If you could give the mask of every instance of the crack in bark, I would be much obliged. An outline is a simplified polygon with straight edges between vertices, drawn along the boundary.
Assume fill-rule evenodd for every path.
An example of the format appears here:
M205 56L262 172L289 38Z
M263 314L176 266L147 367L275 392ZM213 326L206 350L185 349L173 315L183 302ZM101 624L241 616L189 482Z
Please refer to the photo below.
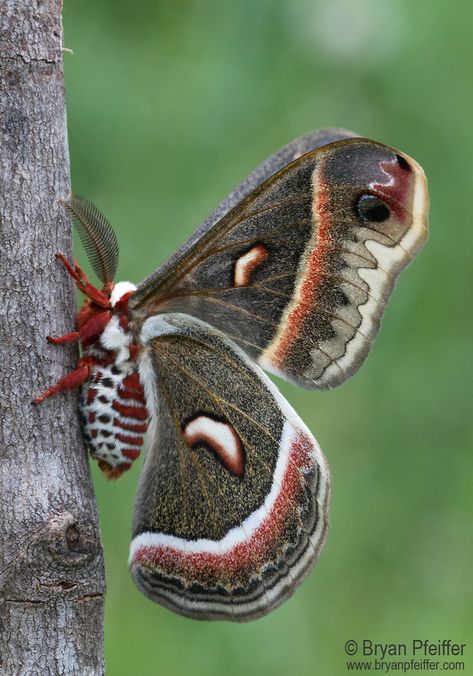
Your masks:
M3 598L2 601L6 603L22 604L29 605L48 605L55 602L55 599L39 600L41 599L9 598ZM81 596L72 598L71 600L76 603L81 603L85 602L101 600L103 601L104 597L104 592L93 593L85 594Z
M27 57L22 54L18 53L12 56L8 55L4 55L0 54L0 62L7 61L11 61L15 62L18 60L20 60L27 64L34 63L38 63L55 64L60 63L62 59L62 55L54 59L50 59L33 57Z
M47 605L51 603L51 600L43 601L44 600L22 599L21 598L15 599L6 598L2 600L6 603L9 603L29 605Z
M98 599L103 599L104 595L103 593L99 592L100 593L93 594L89 594L73 599L76 602L83 602L94 601Z

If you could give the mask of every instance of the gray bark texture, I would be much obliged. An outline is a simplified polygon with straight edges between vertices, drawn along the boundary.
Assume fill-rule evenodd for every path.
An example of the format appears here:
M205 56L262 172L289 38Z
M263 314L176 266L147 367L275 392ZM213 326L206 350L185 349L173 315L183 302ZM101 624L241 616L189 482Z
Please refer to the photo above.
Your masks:
M96 506L86 454L77 418L77 392L56 395L35 408L31 399L75 367L78 348L48 345L46 335L59 335L73 330L76 297L73 284L53 254L61 252L71 259L71 237L69 219L57 199L70 194L70 186L62 55L61 0L0 0L0 673L12 676L19 674L103 674L103 624L104 570Z

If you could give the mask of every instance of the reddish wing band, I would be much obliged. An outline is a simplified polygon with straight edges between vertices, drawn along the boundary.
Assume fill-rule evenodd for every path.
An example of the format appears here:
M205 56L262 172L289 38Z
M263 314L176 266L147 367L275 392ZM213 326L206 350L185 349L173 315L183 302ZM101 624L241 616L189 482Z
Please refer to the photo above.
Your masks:
M151 439L141 477L137 500L130 563L133 576L140 589L154 600L182 614L201 619L247 620L264 614L286 599L312 568L325 539L330 498L330 480L325 458L309 431L261 370L221 333L200 321L180 314L167 314L148 319L143 328L140 373L152 409Z

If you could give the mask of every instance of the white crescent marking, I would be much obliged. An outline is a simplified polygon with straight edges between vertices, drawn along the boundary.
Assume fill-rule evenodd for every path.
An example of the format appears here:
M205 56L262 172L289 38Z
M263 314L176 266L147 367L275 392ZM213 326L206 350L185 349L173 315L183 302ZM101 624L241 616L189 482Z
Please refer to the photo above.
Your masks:
M201 415L188 422L184 429L183 434L187 443L192 446L200 441L208 444L219 456L225 467L238 476L242 475L244 467L243 451L239 437L231 424L215 420L205 415Z
M234 276L234 283L236 287L247 286L250 282L251 273L266 260L268 253L266 248L261 244L257 244L239 258L235 263Z

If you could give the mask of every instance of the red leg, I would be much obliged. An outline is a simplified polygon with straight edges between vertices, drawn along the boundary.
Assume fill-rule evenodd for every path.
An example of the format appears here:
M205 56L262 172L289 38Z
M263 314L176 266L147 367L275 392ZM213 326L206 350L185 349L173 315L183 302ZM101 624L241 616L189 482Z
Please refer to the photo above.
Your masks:
M78 368L65 376L57 383L49 388L35 399L34 398L33 404L39 404L49 397L59 392L73 389L83 384L89 376L90 372L90 365L80 365Z
M74 279L77 287L81 291L98 305L105 308L110 308L110 302L108 296L90 283L85 273L76 261L73 268L63 254L56 254L56 258L62 262L70 276Z
M110 320L112 315L109 311L104 311L93 317L84 325L81 328L79 333L81 342L98 334L102 333L105 327Z
M54 337L52 336L47 336L47 341L52 344L57 345L71 343L75 342L79 337L80 333L76 331L74 332L68 333L61 336Z

